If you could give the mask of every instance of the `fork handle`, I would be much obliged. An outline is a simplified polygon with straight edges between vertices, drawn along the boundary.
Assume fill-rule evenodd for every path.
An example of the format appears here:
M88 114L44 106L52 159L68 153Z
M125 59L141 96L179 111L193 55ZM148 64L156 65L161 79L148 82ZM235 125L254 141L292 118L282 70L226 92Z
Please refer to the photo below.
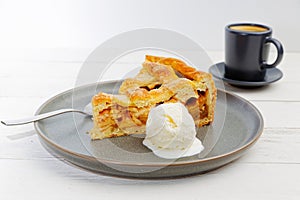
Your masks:
M54 116L59 115L65 113L72 112L76 112L87 115L88 114L80 110L72 109L61 109L59 110L53 111L41 114L34 116L21 119L11 120L7 120L1 121L1 123L7 126L21 125L26 124L33 122L35 122L44 119Z

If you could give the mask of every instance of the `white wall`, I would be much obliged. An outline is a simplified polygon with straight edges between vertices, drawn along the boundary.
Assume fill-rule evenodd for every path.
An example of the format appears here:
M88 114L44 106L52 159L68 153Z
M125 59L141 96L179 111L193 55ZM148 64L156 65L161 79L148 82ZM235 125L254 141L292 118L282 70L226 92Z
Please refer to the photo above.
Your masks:
M189 0L103 0L96 1L92 0L80 0L76 1L68 0L50 0L42 1L26 0L22 1L8 0L0 0L0 48L54 48L58 47L95 48L103 41L118 33L138 28L147 27L165 28L180 32L190 37L196 41L207 50L222 50L224 45L224 26L229 23L246 21L263 23L273 27L273 36L281 40L287 51L300 51L300 0L286 0L277 2L274 0L253 0L249 1L235 0L222 1L212 0L205 1Z

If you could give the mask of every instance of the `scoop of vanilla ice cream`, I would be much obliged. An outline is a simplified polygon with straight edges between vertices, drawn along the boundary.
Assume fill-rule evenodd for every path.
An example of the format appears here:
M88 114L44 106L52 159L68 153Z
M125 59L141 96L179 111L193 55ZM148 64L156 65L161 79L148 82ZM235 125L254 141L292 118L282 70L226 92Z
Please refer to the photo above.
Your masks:
M173 158L177 158L194 155L201 152L204 148L200 140L196 138L196 131L194 121L192 117L187 110L183 104L179 103L166 103L151 109L148 118L146 125L146 136L143 142L143 144L153 151L153 153L160 157L172 159Z

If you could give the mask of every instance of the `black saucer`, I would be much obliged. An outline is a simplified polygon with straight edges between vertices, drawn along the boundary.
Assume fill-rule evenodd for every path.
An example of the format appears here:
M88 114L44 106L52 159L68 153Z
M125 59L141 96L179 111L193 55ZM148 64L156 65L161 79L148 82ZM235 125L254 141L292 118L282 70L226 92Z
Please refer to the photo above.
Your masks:
M226 63L222 62L214 65L209 68L209 71L214 77L224 81L232 85L246 87L255 87L264 86L270 84L279 80L282 78L283 74L279 69L275 68L273 68L267 69L265 79L262 81L254 81L252 82L248 81L244 81L229 79L224 77L225 68L225 64Z

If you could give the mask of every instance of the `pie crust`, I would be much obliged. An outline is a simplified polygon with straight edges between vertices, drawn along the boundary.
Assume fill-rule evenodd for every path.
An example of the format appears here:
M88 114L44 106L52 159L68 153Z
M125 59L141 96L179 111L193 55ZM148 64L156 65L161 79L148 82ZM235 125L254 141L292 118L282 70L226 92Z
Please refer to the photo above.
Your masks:
M136 76L132 78L125 79L122 83L119 90L119 94L109 94L101 92L96 95L92 98L93 114L94 128L89 132L92 139L99 139L115 137L127 135L144 133L147 119L150 109L160 104L165 103L180 102L185 105L194 120L196 126L200 127L211 123L214 118L214 112L216 101L216 89L211 74L204 72L198 71L194 68L189 66L179 59L146 55L142 68Z

